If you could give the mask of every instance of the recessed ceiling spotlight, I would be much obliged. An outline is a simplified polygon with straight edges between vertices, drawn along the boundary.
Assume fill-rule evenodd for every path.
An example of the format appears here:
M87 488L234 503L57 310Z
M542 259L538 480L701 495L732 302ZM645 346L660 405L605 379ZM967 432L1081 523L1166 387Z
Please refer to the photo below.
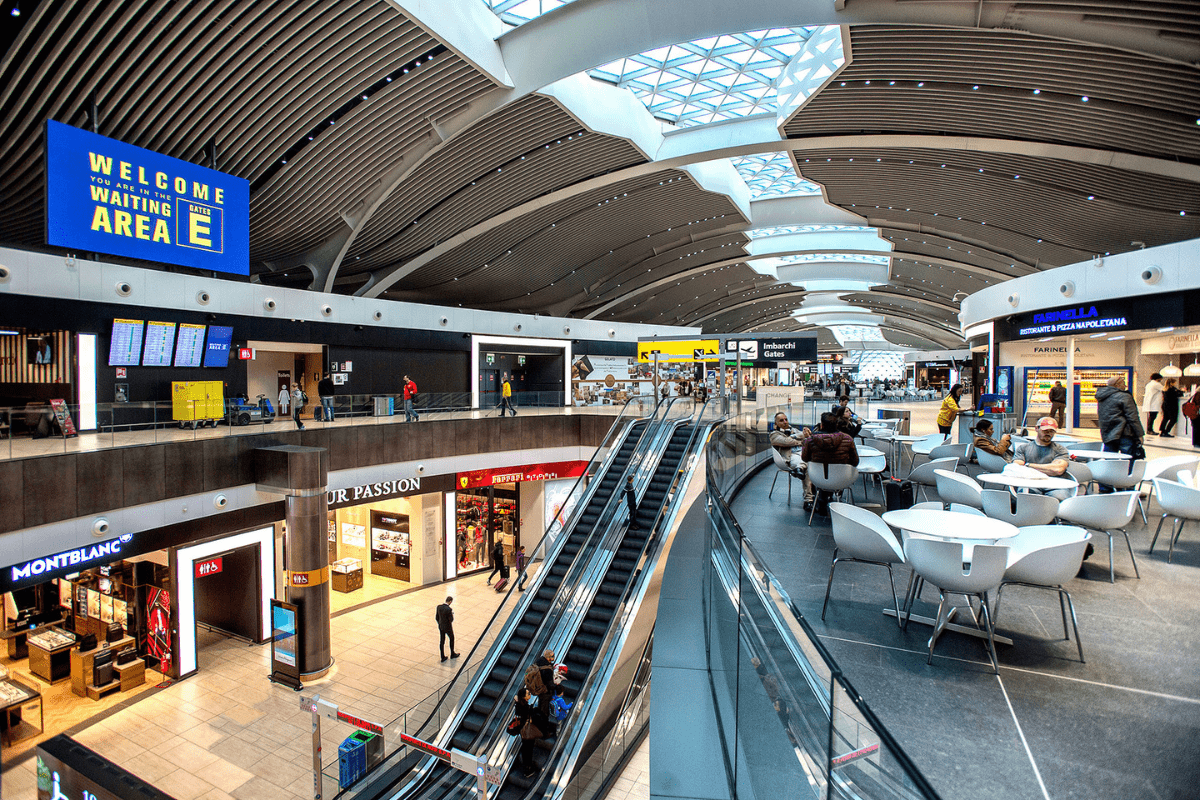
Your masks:
M1081 97L1081 101L1086 103L1087 102L1089 101L1089 97L1085 95Z
M1033 92L1034 95L1039 95L1041 91L1040 89L1034 89Z

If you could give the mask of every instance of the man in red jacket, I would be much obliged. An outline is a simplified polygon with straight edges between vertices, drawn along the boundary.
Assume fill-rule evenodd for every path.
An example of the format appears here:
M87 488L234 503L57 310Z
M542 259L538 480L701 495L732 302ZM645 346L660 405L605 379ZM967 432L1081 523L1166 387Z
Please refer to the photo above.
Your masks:
M413 405L418 393L417 385L412 381L408 375L404 375L403 395L405 410L406 422L412 422L419 421L419 416L415 411Z

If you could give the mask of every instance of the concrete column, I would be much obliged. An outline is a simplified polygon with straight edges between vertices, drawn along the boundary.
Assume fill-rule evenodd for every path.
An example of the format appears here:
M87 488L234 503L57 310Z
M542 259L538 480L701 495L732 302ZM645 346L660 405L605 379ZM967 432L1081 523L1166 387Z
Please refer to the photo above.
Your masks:
M256 450L256 488L260 491L285 495L286 530L286 601L298 606L299 643L298 664L301 680L314 680L324 676L332 665L330 626L330 593L327 535L327 495L328 451L322 448L286 445Z
M1064 417L1066 432L1070 433L1077 422L1074 418L1074 361L1075 337L1067 337L1067 352L1065 370L1065 384L1067 392L1067 403Z

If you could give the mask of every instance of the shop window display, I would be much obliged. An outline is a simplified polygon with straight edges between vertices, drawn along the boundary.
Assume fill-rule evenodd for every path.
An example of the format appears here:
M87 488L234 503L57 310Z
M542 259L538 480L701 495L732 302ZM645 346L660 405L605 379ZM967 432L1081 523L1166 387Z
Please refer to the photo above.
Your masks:
M504 546L505 563L512 564L512 554L519 545L518 484L508 483L485 488L458 491L456 495L456 556L460 575L491 568L490 554L497 541Z

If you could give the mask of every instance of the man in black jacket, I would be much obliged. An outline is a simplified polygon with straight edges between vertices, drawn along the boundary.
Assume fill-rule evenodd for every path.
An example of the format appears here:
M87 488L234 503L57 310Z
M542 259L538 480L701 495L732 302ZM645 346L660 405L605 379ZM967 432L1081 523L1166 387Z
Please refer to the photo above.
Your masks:
M437 607L435 617L438 627L440 636L439 649L442 663L448 659L445 653L445 644L448 637L451 653L450 658L456 658L460 655L455 650L455 639L453 627L454 616L451 607L453 596L447 596L444 603Z
M1139 417L1137 405L1132 395L1127 391L1124 377L1118 376L1109 379L1095 394L1097 402L1099 428L1105 451L1122 453L1132 456L1135 448L1142 443L1145 432ZM1113 487L1098 482L1099 492L1110 493L1114 491Z
M1060 428L1065 427L1066 390L1060 381L1056 381L1054 385L1049 391L1048 398L1051 406L1049 416L1054 419Z
M318 393L322 407L322 415L325 422L332 422L334 418L333 404L335 391L335 387L330 374L326 373L322 379L318 383Z

